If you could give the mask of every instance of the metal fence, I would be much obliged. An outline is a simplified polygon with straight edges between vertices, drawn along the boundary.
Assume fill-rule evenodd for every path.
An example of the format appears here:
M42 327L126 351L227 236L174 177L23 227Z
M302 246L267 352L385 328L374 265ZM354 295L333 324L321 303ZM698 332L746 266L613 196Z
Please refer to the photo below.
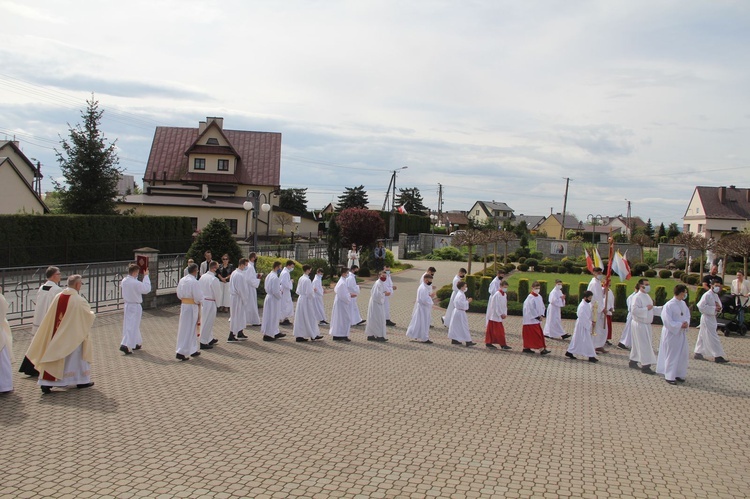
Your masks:
M179 281L184 275L184 271L187 265L184 252L174 254L160 254L158 258L157 269L157 294L161 294L175 290Z
M407 253L416 252L421 252L422 249L420 241L420 236L416 235L412 236L407 236L405 241L399 241L399 246L405 243L405 250Z

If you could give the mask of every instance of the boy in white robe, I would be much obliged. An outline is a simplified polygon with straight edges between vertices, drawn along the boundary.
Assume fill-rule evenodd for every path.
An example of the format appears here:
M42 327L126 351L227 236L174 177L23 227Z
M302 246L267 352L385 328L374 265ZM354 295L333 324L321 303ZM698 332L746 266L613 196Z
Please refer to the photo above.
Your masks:
M52 387L60 387L75 385L79 388L87 388L93 386L90 377L90 363L93 357L90 339L90 330L95 317L88 303L79 293L82 286L82 277L76 274L68 277L68 287L56 296L30 345L26 355L40 373L38 384L44 394L49 394Z
M334 291L335 295L331 317L329 333L335 341L351 341L349 337L351 324L351 302L352 298L347 282L349 275L349 270L345 268L341 270L341 275L335 287Z
M640 286L636 283L634 291L626 300L627 309L628 311L625 324L619 341L617 347L626 350L630 350L632 343L631 321L632 319L632 303L639 290Z
M12 368L11 364L13 355L12 352L12 336L10 326L7 320L7 313L9 306L0 288L0 394L12 392L13 390Z
M546 355L550 353L546 348L546 343L544 339L541 321L545 313L545 309L543 300L540 294L540 283L535 280L532 284L531 293L528 295L523 304L522 339L523 337L523 353L534 354L534 349L540 349L540 355Z
M633 300L632 309L631 331L632 337L632 347L630 353L629 368L639 369L638 364L641 363L641 372L651 375L656 373L649 367L656 363L657 359L652 347L652 326L653 318L655 313L660 313L662 307L655 307L649 294L650 290L650 285L648 279L640 279L638 282L640 287L639 292Z
M324 290L322 282L323 274L323 269L317 268L315 276L313 280L313 289L314 297L313 302L316 320L318 321L319 325L325 325L329 324L326 317L324 302Z
M495 277L489 285L489 296L493 296L500 288L501 284L504 279L505 274L504 270L498 270Z
M236 342L242 339L247 339L243 332L244 328L247 324L246 315L244 304L248 299L248 287L245 278L245 271L249 260L245 258L240 258L238 262L238 267L234 270L230 276L229 284L231 297L230 316L230 332L227 342Z
M151 292L151 286L148 269L145 269L142 282L138 280L138 275L141 268L136 264L130 264L128 268L128 275L121 282L120 286L124 303L123 334L121 344L119 350L128 355L132 354L132 351L141 349L142 345L142 337L140 329L140 325L142 317L142 307L143 295Z
M505 331L503 322L507 315L507 297L508 283L504 279L497 291L491 296L487 306L486 317L486 327L485 342L486 348L492 349L496 349L495 344L499 344L502 350L509 350L512 348L507 345Z
M716 363L727 363L722 345L717 332L717 324L716 315L722 311L722 305L719 296L721 289L721 284L702 282L703 286L706 291L698 302L697 307L701 314L700 324L698 336L694 352L694 358L698 360L704 360L704 356L713 357Z
M315 307L315 300L312 281L310 279L310 275L312 267L309 265L303 265L303 274L298 280L296 291L298 297L294 320L293 333L297 342L322 339L319 330Z
M59 286L61 278L61 273L59 268L54 266L49 266L45 273L47 281L41 285L37 293L31 333L33 337L36 333L48 310L50 305L54 299L63 289ZM32 377L38 377L39 373L34 367L32 363L25 357L19 369L20 372Z
M435 296L432 290L432 274L425 274L422 278L422 284L418 287L416 302L413 311L411 320L406 332L407 337L426 344L431 344L432 342L429 338L429 333L431 318L431 311L434 304L433 298Z
M680 284L674 287L674 297L667 302L662 308L661 317L663 323L656 372L660 374L664 374L666 382L673 385L677 382L684 382L686 378L689 356L689 348L687 338L690 316L690 312L684 301L687 296L687 286Z
M454 276L452 283L452 293L445 314L442 318L443 324L447 327L449 327L451 318L454 308L454 301L458 291L457 285L459 281L463 281L467 272L465 268L461 268L456 276Z
M279 276L281 291L282 291L279 318L281 325L291 325L289 318L294 316L294 306L292 298L293 280L292 282L291 274L294 269L294 262L288 259Z
M593 270L593 276L588 286L587 290L592 291L593 295L592 302L596 304L591 309L595 309L597 316L595 319L596 324L594 330L594 344L597 351L602 353L606 353L604 346L607 340L606 317L604 291L602 284L603 276L601 267L595 267Z
M201 304L201 325L200 350L212 349L214 344L218 342L213 335L213 327L217 312L217 303L221 296L221 283L216 275L220 264L216 261L211 261L208 266L208 270L199 278L199 283L203 296L203 300Z
M566 298L562 290L562 280L557 279L555 286L549 294L547 312L545 325L543 331L545 337L559 339L565 340L571 336L564 331L561 319L561 309L566 305Z
M383 271L386 273L385 290L389 292L389 294L385 295L385 301L384 305L385 311L386 325L391 327L397 325L391 320L390 309L390 298L393 293L398 287L394 286L391 277L391 269L389 265L384 265Z
M371 289L371 294L368 306L367 323L365 331L368 341L387 341L386 334L386 317L385 302L391 293L388 289L387 282L387 275L385 271L380 271L378 277Z
M269 273L264 282L264 288L266 292L266 296L264 300L263 313L261 323L261 331L263 334L263 341L274 341L287 335L279 332L279 319L282 308L282 291L279 276L281 272L281 262L277 261L273 265L273 270Z
M249 256L247 265L244 272L243 277L247 286L247 296L243 304L243 308L245 312L245 326L259 326L261 322L260 316L258 308L257 291L261 282L262 275L257 272L255 265L257 258L256 252L252 252Z
M349 292L352 298L350 302L350 326L357 326L365 323L366 321L361 316L358 305L357 299L360 292L360 287L357 283L356 278L356 274L359 268L357 265L353 265L350 270L347 281Z
M188 275L182 278L179 282L177 288L177 296L181 301L180 315L178 325L178 329L176 353L176 358L181 361L189 360L189 357L196 357L200 355L198 348L198 336L201 319L200 314L200 306L203 300L203 295L197 279L198 271L198 266L193 263L188 268Z
M454 309L449 326L448 337L451 341L451 344L461 344L463 341L468 348L476 344L472 340L468 323L467 312L470 304L473 298L467 298L465 294L468 288L467 283L463 281L459 281L457 285L459 292L456 296L454 305Z
M584 292L583 297L577 309L577 319L575 325L573 337L565 355L567 357L571 359L576 359L575 355L581 355L587 357L590 362L594 363L598 362L592 336L592 332L595 325L593 321L591 304L593 296L592 292L588 290Z

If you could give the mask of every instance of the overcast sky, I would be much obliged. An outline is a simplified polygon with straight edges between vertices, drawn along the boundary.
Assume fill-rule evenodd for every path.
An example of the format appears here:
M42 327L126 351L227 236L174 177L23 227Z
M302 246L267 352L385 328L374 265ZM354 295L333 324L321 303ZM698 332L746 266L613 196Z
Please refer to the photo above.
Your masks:
M562 211L565 177L571 177L568 210L579 216L625 214L629 199L635 216L679 224L695 185L750 185L750 1L631 0L583 1L293 1L74 1L0 0L4 42L0 45L0 139L16 135L27 155L42 161L46 190L60 173L53 149L69 123L76 124L92 91L106 112L102 128L109 139L117 139L122 167L141 184L155 126L194 126L207 116L223 116L226 129L282 132L281 187L308 187L309 208L318 208L337 198L346 186L365 185L371 204L382 204L392 169L409 166L398 175L397 187L419 187L428 206L436 208L438 183L444 186L444 210L468 210L476 199L504 201L518 214L541 215Z

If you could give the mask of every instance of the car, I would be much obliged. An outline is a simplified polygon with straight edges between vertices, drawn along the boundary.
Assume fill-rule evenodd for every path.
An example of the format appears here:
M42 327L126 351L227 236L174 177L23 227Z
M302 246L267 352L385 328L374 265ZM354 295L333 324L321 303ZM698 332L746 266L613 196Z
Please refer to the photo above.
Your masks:
M459 234L464 234L467 232L464 230L457 230L452 232L448 235L452 236L461 235Z

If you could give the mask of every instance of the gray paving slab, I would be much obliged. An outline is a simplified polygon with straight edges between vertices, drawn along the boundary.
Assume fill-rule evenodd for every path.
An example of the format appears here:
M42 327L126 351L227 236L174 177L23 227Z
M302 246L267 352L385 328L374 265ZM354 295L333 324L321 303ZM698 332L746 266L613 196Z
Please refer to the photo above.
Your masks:
M674 386L627 368L627 353L613 348L597 365L564 359L565 342L550 341L550 357L521 354L520 318L509 317L507 329L512 352L489 351L482 347L484 316L470 313L470 322L478 347L451 346L445 328L438 326L441 309L433 309L433 346L409 342L405 335L419 277L430 263L438 268L436 284L449 283L460 262L415 262L416 268L394 276L393 321L388 344L365 342L364 327L353 328L352 343L322 342L298 344L288 338L272 343L261 342L258 328L250 329L248 342L227 344L227 314L221 314L215 327L218 347L187 363L174 360L178 308L168 308L144 313L144 349L128 357L120 354L121 314L99 315L94 326L93 388L42 395L35 382L16 374L14 394L0 397L0 496L5 497L501 497L748 497L749 493L747 413L750 406L750 338L722 338L731 365L690 360L687 384ZM28 330L15 330L15 365L17 369L30 340ZM359 305L364 316L370 287L365 283ZM694 346L697 330L690 330L690 343ZM330 292L326 297L328 312L333 301ZM622 325L615 324L615 339ZM564 324L572 332L573 321Z

